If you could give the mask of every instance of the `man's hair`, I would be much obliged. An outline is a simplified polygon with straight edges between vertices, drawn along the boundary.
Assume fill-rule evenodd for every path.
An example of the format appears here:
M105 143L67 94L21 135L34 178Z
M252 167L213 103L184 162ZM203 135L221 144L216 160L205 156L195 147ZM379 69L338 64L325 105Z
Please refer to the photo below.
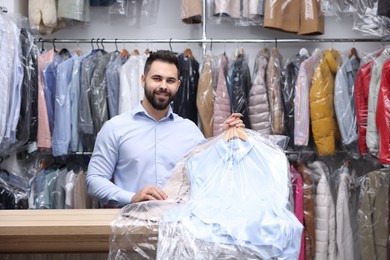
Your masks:
M179 62L178 58L174 52L167 50L159 50L155 52L151 52L145 63L144 71L144 75L146 76L150 69L153 62L157 60L160 61L175 65L177 69L178 73L178 78L180 77Z

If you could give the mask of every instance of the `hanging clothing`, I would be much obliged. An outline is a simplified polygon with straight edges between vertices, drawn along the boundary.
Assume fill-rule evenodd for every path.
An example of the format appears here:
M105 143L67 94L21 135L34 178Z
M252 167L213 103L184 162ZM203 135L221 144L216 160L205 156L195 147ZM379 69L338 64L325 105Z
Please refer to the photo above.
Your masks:
M379 159L380 163L385 164L390 164L390 120L389 116L390 112L390 105L389 101L390 95L390 61L388 60L383 66L382 71L382 75L380 84L379 88L377 105L376 118L376 124L378 132L379 140Z
M281 0L277 1L265 0L264 23L264 27L278 29L289 32L294 32L301 35L315 35L324 33L324 18L321 12L320 0L294 0L286 2Z
M339 53L333 49L329 49L323 54L323 58L322 60L315 70L313 78L312 87L310 91L310 117L314 141L318 152L320 156L334 154L336 149L336 146L340 136L334 110L334 79L338 69L341 64L341 58Z
M337 251L338 259L361 259L360 254L360 245L359 241L357 220L359 205L359 192L358 181L355 172L348 169L348 167L343 165L339 177L336 205L336 220L337 226L336 233Z
M387 220L388 214L388 210L386 206L388 202L388 191L390 174L388 169L384 170L378 170L370 172L366 175L362 181L361 190L361 202L358 213L359 226L360 249L362 260L377 259L386 259L387 254L388 226Z
M214 101L213 74L212 53L210 53L205 56L203 63L202 69L199 80L196 101L200 122L200 128L206 139L213 136L213 123Z
M250 128L261 133L266 134L271 134L271 127L270 108L269 104L268 91L266 81L266 71L268 63L270 56L270 52L268 48L262 48L257 54L256 56L253 73L253 83L250 89L249 94L249 103L248 108L249 114Z
M310 121L309 98L310 90L312 86L312 81L315 69L321 61L322 57L322 53L320 49L315 49L311 56L307 59L301 63L299 70L297 79L297 83L295 87L294 106L294 144L297 146L307 146L309 142L309 127Z
M214 105L213 122L213 135L215 136L221 134L223 130L223 124L226 119L231 115L231 110L230 97L228 92L227 83L227 74L229 63L227 56L223 53L219 58L219 62L218 75Z
M43 78L42 74L44 69L53 61L55 53L53 49L38 56L38 119L37 142L37 148L50 149L52 145L51 140L51 134L49 124L49 120L48 116L45 96Z
M272 134L276 134L279 135L284 134L284 113L282 99L281 88L280 84L281 66L281 57L278 49L275 47L272 49L270 58L267 66L266 75L266 83L268 94L268 99L270 108L271 122L271 130Z
M64 61L58 65L57 70L57 79L55 87L55 97L54 112L55 114L53 131L52 138L52 150L53 156L58 156L67 155L69 151L69 146L71 138L71 104L70 99L71 95L70 91L71 85L74 60L78 59L76 54L73 54L72 57Z
M293 165L290 165L290 169L291 181L293 190L294 202L294 211L295 215L302 225L304 225L304 207L303 186L303 181L301 176L298 171L297 171ZM301 239L300 251L299 255L298 260L304 260L305 258L305 242L304 235L302 232Z
M289 138L288 147L293 149L294 145L294 126L295 122L294 117L294 107L295 89L297 82L300 64L310 56L306 49L302 48L296 56L292 58L288 61L285 66L281 73L280 83L281 87L282 98L284 114L284 123L285 133Z
M202 1L200 0L181 0L181 18L184 23L189 24L198 24L202 22Z
M196 105L197 90L198 86L199 78L199 63L195 58L187 57L183 53L178 56L179 61L180 75L180 79L181 83L179 89L175 98L173 101L173 112L183 117L184 118L188 118L196 124L198 124L198 111Z
M120 82L119 93L118 110L118 114L131 111L139 102L144 96L144 89L142 85L141 78L143 74L144 70L144 65L146 61L147 56L143 54L141 55L131 55L127 60L121 67L120 72Z
M335 206L334 199L332 195L330 187L331 187L329 170L323 162L315 161L315 162L307 164L307 168L311 171L311 177L313 180L315 191L315 242L315 259L322 260L336 260L337 253L336 242L336 225Z
M305 249L304 247L305 255L305 259L314 259L316 251L316 244L315 221L315 205L314 196L312 188L313 183L311 178L310 171L306 166L301 163L297 164L297 171L301 174L303 181L304 215L304 233L303 231L305 242Z
M357 73L359 69L359 62L355 56L353 56L345 60L336 74L334 89L334 107L343 145L348 146L356 144L358 139L357 130L356 116L354 94L354 86L356 78Z
M390 55L390 49L386 49L382 51L379 57L375 58L371 72L371 76L369 88L368 103L367 126L366 140L367 146L371 154L377 155L379 150L379 139L377 127L376 117L378 97L382 75L382 70L383 66L388 59L389 61Z
M248 109L248 103L249 93L251 85L251 81L250 70L248 64L247 58L244 53L239 53L236 57L231 66L228 72L227 82L228 86L228 90L230 94L231 106L232 106L231 111L234 112L241 113L243 122L249 129L250 124Z
M368 151L366 140L367 126L368 102L369 96L369 88L371 76L371 72L373 60L362 65L359 70L356 77L355 84L355 92L354 94L356 110L357 121L358 131L358 143L360 154L366 154Z

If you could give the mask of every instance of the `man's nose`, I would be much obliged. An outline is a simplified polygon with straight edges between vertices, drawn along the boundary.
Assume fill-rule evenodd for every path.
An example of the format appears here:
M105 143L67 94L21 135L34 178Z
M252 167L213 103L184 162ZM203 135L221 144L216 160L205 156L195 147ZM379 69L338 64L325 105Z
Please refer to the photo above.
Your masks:
M161 83L161 88L162 88L166 89L167 87L167 81L166 80L162 80Z

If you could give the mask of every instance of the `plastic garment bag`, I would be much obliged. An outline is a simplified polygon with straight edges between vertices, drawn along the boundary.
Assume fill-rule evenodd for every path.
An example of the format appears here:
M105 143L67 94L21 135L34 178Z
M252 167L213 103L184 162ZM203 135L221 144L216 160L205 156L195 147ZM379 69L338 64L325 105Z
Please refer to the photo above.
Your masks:
M362 259L387 259L387 250L388 232L387 228L388 224L387 220L388 216L388 191L390 175L389 169L383 169L381 170L375 170L368 173L361 178L360 185L360 205L358 211L358 226L360 242L360 250Z
M285 66L281 73L280 85L282 96L283 105L284 111L284 116L285 134L290 137L289 142L289 148L294 148L294 105L295 89L297 82L298 73L299 73L300 64L310 56L308 51L304 48L302 48L299 53L292 58L287 61Z
M200 127L202 132L206 138L213 137L213 118L214 106L213 67L212 53L208 53L205 58L203 64L200 75L199 80L197 92L196 103L199 115L200 123Z
M215 97L214 101L213 124L213 135L220 135L223 131L223 123L231 114L230 109L231 105L230 102L230 98L227 86L227 76L228 64L229 62L227 56L223 54L219 56L217 76L216 83Z
M250 89L249 94L249 105L248 105L250 125L251 129L252 129L264 134L271 134L271 127L270 110L267 87L266 84L266 71L268 63L270 56L270 52L268 48L262 48L257 54L254 65L253 76L253 83Z
M251 79L250 70L248 64L248 60L247 56L241 47L234 56L228 72L227 80L227 84L230 98L231 102L231 111L234 112L241 113L243 122L247 128L250 126L249 116L248 109L248 103L249 93L251 85Z
M168 199L164 201L152 201L133 204L124 207L112 223L110 259L124 259L138 254L139 258L176 259L219 259L223 258L238 259L269 259L274 257L280 259L297 259L300 249L302 225L290 210L289 199L290 186L289 163L282 149L266 137L252 130L239 128L232 128L222 134L210 139L193 150L177 165L165 188L168 194Z
M271 56L268 63L266 73L266 84L268 93L268 97L270 109L271 121L271 128L272 134L284 134L284 111L283 107L281 90L280 81L281 69L282 71L281 64L281 56L278 49L274 47L271 52Z
M354 21L352 29L357 32L363 35L368 35L381 36L381 37L390 35L390 18L383 16L378 15L378 0L357 0L355 4L356 6L356 11L353 16L354 17Z
M330 49L324 52L322 60L315 70L313 78L312 85L310 92L310 120L315 144L319 155L327 155L334 154L336 149L336 145L339 139L340 134L338 128L334 110L334 86L335 76L341 64L341 58L339 53L335 49Z
M354 94L354 85L357 73L359 69L359 58L355 56L351 56L351 57L345 60L336 74L334 90L334 107L343 145L348 148L350 152L356 156L357 148L356 144L358 139L357 130L356 116Z

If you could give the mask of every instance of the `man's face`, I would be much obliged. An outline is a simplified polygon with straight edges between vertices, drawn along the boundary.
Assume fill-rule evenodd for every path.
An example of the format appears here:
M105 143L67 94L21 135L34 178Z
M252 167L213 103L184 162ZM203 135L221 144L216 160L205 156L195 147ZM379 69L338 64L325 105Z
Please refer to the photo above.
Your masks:
M175 97L180 84L180 80L178 78L178 73L177 69L175 65L160 61L157 60L152 63L149 71L147 75L142 75L142 80L144 84L145 96L150 104L157 110L163 110L167 108L170 103Z

